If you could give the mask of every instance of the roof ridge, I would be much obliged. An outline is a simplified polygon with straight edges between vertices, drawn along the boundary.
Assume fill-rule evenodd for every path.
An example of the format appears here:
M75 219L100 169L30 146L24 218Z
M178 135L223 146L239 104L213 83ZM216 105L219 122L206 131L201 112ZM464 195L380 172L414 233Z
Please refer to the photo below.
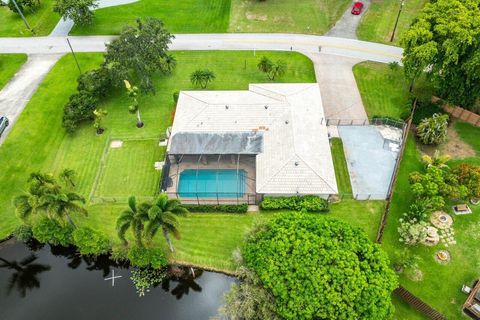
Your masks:
M279 174L282 169L286 167L288 163L294 156L293 154L291 157L287 159L285 163L281 166L279 168L275 174L271 175L269 180L268 180L258 189L259 191L274 178Z
M319 177L333 192L335 190L329 182L328 182L313 169L308 162L303 159L303 157L302 157L295 152L295 154L300 160L304 162L311 171L315 173L315 175Z
M185 91L180 92L187 96L200 102L203 103L203 107L186 122L186 124L189 124L197 118L203 111L209 107L209 104L205 101L186 93Z
M250 84L249 86L249 91L262 96L276 100L280 102L285 102L285 101L278 99L256 91L252 91L250 88L252 87L256 87L270 92L271 93L280 95L284 97L286 101L287 94L286 96L284 93L279 93L271 90L261 86L263 85L261 84Z

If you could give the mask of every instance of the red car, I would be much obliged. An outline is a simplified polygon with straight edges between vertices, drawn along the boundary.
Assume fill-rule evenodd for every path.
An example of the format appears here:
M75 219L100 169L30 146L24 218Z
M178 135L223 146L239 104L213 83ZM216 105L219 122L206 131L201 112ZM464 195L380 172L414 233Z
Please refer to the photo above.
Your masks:
M360 14L362 10L364 5L363 4L362 2L355 2L352 8L351 13L351 14L355 15L359 15Z

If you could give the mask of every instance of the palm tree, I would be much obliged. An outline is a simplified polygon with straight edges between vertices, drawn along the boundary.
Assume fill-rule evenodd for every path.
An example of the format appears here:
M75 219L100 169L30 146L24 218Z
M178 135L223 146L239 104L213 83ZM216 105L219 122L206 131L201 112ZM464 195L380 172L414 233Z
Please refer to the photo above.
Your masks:
M286 72L287 65L284 61L280 60L279 60L273 65L272 70L270 73L270 80L275 80L276 77L280 77L284 75Z
M62 181L67 185L69 185L74 188L75 187L75 183L74 181L76 174L76 172L72 169L65 168L60 174L59 176Z
M129 244L125 237L126 232L129 228L132 229L133 234L139 247L143 247L142 235L144 228L144 222L148 220L148 205L144 203L137 206L136 199L133 195L128 200L128 204L129 208L121 213L117 220L117 224L116 226L118 237L124 242L125 246Z
M446 154L445 155L441 155L439 150L436 150L431 158L429 155L427 155L422 156L422 160L426 166L426 167L430 167L433 166L439 168L448 168L448 166L446 163L450 160L450 156Z
M18 216L21 220L26 221L30 215L38 213L40 206L40 195L36 193L35 189L30 188L30 190L24 194L19 196L15 197L13 201Z
M57 217L63 220L65 217L71 225L76 229L76 226L72 219L70 215L72 213L79 213L87 216L88 214L87 210L77 203L79 202L83 204L85 203L85 199L81 196L75 193L71 192L65 193L60 190L60 191L53 193L48 193L40 197L40 208L44 210L50 218Z
M193 84L199 86L199 85L204 89L206 88L207 84L215 79L215 74L211 71L207 69L203 70L197 70L191 74L190 79L192 83Z
M169 234L173 234L178 239L181 237L178 229L178 223L177 216L185 216L188 212L188 210L182 206L178 199L169 199L165 193L162 193L154 202L152 206L149 208L148 213L149 222L145 231L146 237L150 242L161 227L161 229L171 252L175 251L174 250Z
M267 74L268 75L271 71L273 66L273 62L265 56L264 55L258 64L257 63L257 68L262 72Z
M15 261L8 261L0 257L0 268L5 268L10 269L15 271L12 275L9 281L8 292L9 294L13 288L16 287L22 297L25 297L27 290L29 290L40 287L40 283L37 277L40 273L50 270L50 266L36 263L32 263L38 258L35 255L31 254L19 262Z

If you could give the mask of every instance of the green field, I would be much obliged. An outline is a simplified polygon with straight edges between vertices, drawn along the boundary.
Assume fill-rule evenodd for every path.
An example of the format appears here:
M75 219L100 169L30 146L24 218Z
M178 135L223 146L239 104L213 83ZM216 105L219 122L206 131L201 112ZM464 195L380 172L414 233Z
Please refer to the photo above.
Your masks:
M472 146L472 147L476 152L479 157L480 155L480 128L472 125L471 124L459 121L454 122L454 127L457 132L461 138L465 142Z
M339 138L332 138L331 141L331 148L333 161L334 165L337 184L339 193L345 193L350 194L352 193L352 189L346 160L342 140Z
M229 32L277 32L292 33L315 34L323 34L329 30L341 16L351 3L349 0L304 0L300 1L292 0L269 0L265 1L249 0L232 0L230 17Z
M362 40L391 44L390 40L400 5L400 0L383 0L381 1L372 1L371 5L368 10L362 18L359 26L357 30L357 36ZM403 32L407 30L420 11L429 0L406 0L400 16L393 44L398 45L399 41Z
M39 6L32 10L25 10L24 13L26 20L37 36L48 35L53 29L56 24L60 19L59 15L53 12L53 6L54 0L42 0ZM28 30L19 15L12 12L7 6L0 6L0 37L18 37L33 36L32 32Z
M138 18L143 17L155 17L161 19L165 24L167 29L173 33L218 33L227 32L229 20L230 8L230 0L185 0L179 1L157 0L142 0L135 3L96 10L93 25L84 27L74 27L71 34L81 34L85 35L94 34L106 35L119 33L125 24L132 23Z
M19 69L27 60L27 55L23 54L0 54L0 91L15 74Z

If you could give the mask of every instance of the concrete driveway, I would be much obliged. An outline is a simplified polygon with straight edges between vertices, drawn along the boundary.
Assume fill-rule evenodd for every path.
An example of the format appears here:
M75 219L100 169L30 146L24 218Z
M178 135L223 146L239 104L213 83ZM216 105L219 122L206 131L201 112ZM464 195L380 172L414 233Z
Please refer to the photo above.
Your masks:
M351 11L354 1L352 3L347 9L340 19L337 22L332 29L331 29L326 33L326 37L327 36L346 38L353 39L357 39L356 30L359 24L362 17L368 9L370 5L371 1L369 0L363 0L361 1L364 5L363 9L360 15L352 15Z
M317 82L319 83L325 115L326 119L335 120L349 121L353 120L357 123L361 123L368 119L362 101L352 70L353 66L363 60L345 57L341 57L323 54L306 54L314 63Z

